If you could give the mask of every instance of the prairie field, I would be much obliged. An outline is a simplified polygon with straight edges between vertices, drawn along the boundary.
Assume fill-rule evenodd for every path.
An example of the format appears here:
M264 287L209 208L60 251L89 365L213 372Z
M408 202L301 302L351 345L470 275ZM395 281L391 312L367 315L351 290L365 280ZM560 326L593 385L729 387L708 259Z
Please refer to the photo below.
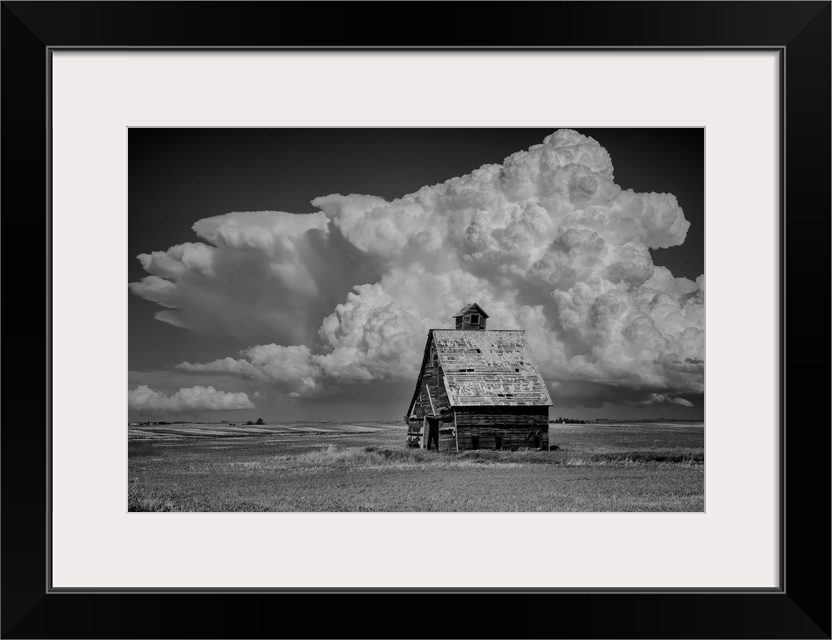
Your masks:
M550 442L557 450L437 452L406 448L406 425L391 423L359 422L351 423L301 423L255 426L179 424L129 427L128 511L276 511L499 512L704 511L704 429L702 423L682 423L550 425Z

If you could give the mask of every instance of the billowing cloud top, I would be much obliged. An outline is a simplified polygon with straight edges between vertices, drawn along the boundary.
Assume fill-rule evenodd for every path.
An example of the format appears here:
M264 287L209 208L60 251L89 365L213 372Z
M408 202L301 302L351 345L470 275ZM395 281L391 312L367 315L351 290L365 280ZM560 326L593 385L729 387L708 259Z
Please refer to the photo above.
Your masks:
M371 195L326 195L313 200L314 213L236 212L197 221L192 228L204 242L188 242L138 257L149 276L131 284L132 292L165 308L156 314L158 320L188 329L232 334L254 345L235 355L205 363L180 363L182 370L220 372L267 382L295 397L317 396L353 382L415 379L428 328L451 327L451 316L464 303L476 301L490 314L489 328L524 329L555 402L590 404L608 400L635 403L684 402L677 394L703 392L704 326L704 279L675 278L666 268L654 266L649 250L683 244L690 225L673 194L625 191L614 183L611 157L595 140L571 130L559 130L526 151L391 201Z

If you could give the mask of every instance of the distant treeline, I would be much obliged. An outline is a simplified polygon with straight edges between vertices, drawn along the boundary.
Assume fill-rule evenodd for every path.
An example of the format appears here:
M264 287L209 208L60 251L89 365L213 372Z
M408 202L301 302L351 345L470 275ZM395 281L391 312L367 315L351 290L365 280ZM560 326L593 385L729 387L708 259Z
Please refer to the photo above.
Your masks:
M635 423L639 424L648 423L659 423L663 422L680 423L699 423L704 422L704 419L692 419L670 418L659 417L659 418L627 419L600 418L593 421L596 423Z
M559 417L557 418L548 420L550 424L598 424L606 423L627 424L660 423L666 422L679 423L699 423L704 421L701 419L691 419L665 418L661 417L657 418L629 419L601 418L583 420L571 418Z

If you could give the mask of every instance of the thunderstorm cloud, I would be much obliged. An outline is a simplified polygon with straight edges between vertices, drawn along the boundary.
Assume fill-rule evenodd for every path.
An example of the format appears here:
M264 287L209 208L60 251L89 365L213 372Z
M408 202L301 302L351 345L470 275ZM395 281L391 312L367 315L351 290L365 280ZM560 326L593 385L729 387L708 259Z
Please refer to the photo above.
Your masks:
M571 130L559 130L528 150L394 200L359 194L331 194L312 199L310 212L234 212L197 221L192 228L200 240L137 256L148 275L130 286L133 293L160 306L156 319L189 330L227 334L244 340L250 347L215 361L177 364L182 371L218 373L258 381L295 398L318 397L355 383L415 380L429 328L452 328L452 315L467 302L477 301L489 314L489 329L524 329L555 404L595 406L602 402L692 404L678 395L704 393L704 275L692 281L653 263L650 250L682 245L690 226L675 196L665 193L637 193L615 185L611 157L597 141ZM137 403L177 403L183 398L155 398L137 388ZM235 395L228 403L251 403Z

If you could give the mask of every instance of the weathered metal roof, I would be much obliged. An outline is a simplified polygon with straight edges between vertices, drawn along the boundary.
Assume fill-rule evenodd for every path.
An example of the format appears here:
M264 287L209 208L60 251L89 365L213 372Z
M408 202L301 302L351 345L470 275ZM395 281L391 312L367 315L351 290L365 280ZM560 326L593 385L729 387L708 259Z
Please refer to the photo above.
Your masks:
M552 406L551 398L534 361L523 330L505 331L466 331L437 329L430 332L436 348L439 361L444 373L444 382L451 406Z
M466 306L453 316L455 318L460 317L470 312L478 313L484 317L489 319L489 315L476 303L473 303Z

